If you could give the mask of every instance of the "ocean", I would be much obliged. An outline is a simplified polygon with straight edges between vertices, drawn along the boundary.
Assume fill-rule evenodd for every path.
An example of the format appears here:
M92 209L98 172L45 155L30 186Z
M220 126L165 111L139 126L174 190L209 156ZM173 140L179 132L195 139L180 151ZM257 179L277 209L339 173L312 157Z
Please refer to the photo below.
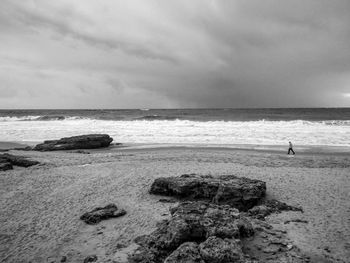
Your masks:
M227 147L241 145L278 146L288 145L288 141L292 141L295 146L319 146L350 147L350 108L312 108L280 109L274 108L272 109L166 109L94 110L0 110L0 141L8 141L28 143L40 142L45 140L90 133L106 133L113 137L115 142L130 144L152 144L208 146L223 146Z

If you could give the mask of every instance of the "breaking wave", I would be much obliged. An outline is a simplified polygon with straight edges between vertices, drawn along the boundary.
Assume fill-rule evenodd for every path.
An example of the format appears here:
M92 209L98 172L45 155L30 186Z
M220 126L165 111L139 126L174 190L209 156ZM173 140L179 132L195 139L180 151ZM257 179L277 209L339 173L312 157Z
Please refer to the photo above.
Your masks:
M228 145L239 144L274 145L284 145L291 140L295 145L318 145L341 146L350 146L350 120L307 121L303 120L281 121L260 120L256 121L199 121L175 119L171 120L164 120L162 116L144 115L153 117L131 120L103 120L79 117L55 116L48 116L0 117L0 138L4 141L41 141L45 140L90 133L106 133L112 136L116 142L127 143L138 143L155 144L159 143L172 144Z

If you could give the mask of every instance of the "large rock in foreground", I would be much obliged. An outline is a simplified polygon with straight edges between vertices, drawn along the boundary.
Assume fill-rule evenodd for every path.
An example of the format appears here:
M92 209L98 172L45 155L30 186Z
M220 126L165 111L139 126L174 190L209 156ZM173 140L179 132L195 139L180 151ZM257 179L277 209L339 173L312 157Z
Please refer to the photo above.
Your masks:
M131 262L137 262L141 263L152 262L159 263L164 261L167 262L203 262L203 259L212 258L221 258L226 257L224 254L228 253L223 245L227 243L227 248L235 245L235 239L241 237L241 233L249 233L253 236L254 232L251 223L244 224L240 223L246 218L241 217L238 210L227 205L216 205L211 203L200 201L194 202L188 201L181 203L170 211L172 216L170 220L166 220L158 224L157 230L149 235L139 237L135 240L140 246L138 250L130 257ZM243 254L239 247L238 252L233 250L233 257L243 258ZM203 245L198 247L194 244L186 243L187 242L192 242ZM215 248L211 247L213 242L218 244ZM215 242L209 237L217 237ZM213 254L216 249L216 255ZM187 259L180 259L183 257Z
M204 176L192 174L190 175L183 175L179 177L167 177L157 178L152 185L150 191L151 194L155 194L180 197L184 198L206 200L211 201L217 204L227 204L229 205L245 211L253 207L265 196L266 190L266 183L262 181L241 177L231 175L227 175L215 177L211 176Z
M138 237L135 241L139 246L129 257L127 262L138 263L226 263L236 262L241 263L264 262L291 262L296 263L307 262L307 259L303 256L298 248L294 247L283 233L272 228L272 226L263 221L251 217L246 213L240 213L238 210L227 205L218 205L201 201L186 201L181 203L176 207L171 209L171 218L159 223L156 230L148 235Z
M109 135L105 134L92 134L88 135L84 135L63 138L59 140L52 140L44 141L44 143L36 145L33 150L42 151L50 151L63 150L86 149L92 149L99 148L108 147L113 140Z

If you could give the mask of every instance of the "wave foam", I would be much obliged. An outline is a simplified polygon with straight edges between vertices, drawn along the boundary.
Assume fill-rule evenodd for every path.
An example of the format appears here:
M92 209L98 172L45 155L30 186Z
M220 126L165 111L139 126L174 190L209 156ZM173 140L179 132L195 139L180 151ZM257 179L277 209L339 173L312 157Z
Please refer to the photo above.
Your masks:
M171 120L117 120L119 121L85 119L70 117L60 120L40 121L37 116L31 116L27 122L28 116L22 117L21 121L6 121L0 122L0 139L6 141L40 141L90 133L106 133L112 136L116 142L129 143L142 143L153 144L157 143L208 144L222 145L243 144L274 145L283 145L290 141L297 145L319 145L342 146L350 146L350 120L310 121L297 120L293 121L269 121L265 120L255 121L209 121Z

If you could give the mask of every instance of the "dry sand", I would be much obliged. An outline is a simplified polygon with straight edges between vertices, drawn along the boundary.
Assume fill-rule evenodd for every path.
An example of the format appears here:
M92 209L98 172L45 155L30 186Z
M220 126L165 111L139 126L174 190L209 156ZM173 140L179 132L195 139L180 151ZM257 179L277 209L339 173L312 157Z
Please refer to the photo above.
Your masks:
M68 262L82 262L86 256L96 254L100 262L119 262L123 254L119 251L127 251L126 246L130 245L136 236L148 233L153 230L157 221L169 216L168 208L172 205L158 202L159 196L152 196L148 194L149 187L155 178L162 176L176 176L184 173L217 174L232 174L267 181L267 195L293 205L301 205L304 209L305 213L291 212L274 215L266 220L287 230L289 236L297 246L311 255L320 255L314 258L314 262L349 262L350 254L350 157L346 155L327 155L305 154L289 157L283 153L221 149L179 148L147 149L139 150L112 148L107 150L94 150L90 154L59 152L42 153L38 152L12 151L10 153L28 156L41 162L41 165L28 168L20 168L0 173L0 262L59 262L64 255ZM80 215L97 206L103 206L109 203L114 203L127 210L127 215L119 218L104 221L94 226L87 225L79 219ZM282 223L291 219L306 220L310 223Z

